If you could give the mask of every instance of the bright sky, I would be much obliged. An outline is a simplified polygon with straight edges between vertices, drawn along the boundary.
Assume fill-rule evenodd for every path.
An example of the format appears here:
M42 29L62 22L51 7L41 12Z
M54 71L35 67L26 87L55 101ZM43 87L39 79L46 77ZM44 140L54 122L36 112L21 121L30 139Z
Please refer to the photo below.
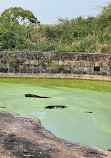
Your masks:
M68 19L79 17L77 16L81 16L86 17L91 15L94 16L98 13L99 13L97 6L104 6L111 0L0 0L0 14L6 9L10 8L11 7L21 7L24 9L32 11L33 13L42 24L51 24L56 23L58 18L70 18Z

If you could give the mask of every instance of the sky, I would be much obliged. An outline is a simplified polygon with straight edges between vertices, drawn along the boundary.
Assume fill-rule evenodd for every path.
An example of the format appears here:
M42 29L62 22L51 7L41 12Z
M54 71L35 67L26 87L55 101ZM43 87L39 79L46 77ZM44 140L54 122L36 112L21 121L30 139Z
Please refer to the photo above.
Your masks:
M11 7L22 7L23 9L32 11L35 16L41 24L53 24L57 23L58 18L69 18L67 19L75 18L79 16L87 17L88 16L96 16L100 11L99 7L97 6L103 6L107 5L107 3L111 0L0 0L0 14L6 9L7 9Z

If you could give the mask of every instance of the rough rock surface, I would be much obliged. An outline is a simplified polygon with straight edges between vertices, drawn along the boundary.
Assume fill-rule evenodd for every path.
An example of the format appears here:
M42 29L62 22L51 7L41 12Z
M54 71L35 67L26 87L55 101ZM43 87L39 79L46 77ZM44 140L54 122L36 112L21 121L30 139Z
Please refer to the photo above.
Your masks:
M39 120L35 118L31 117L27 117L21 116L12 112L0 111L0 158L85 158L111 158L111 153L102 149L94 148L87 146L75 143L71 143L64 140L59 139L54 136L49 132L42 127Z
M23 52L17 51L19 52L13 51L14 52L4 51L0 51L0 74L1 72L3 76L5 72L7 77L11 75L9 74L18 74L19 76L23 75L27 76L28 75L41 75L46 74L44 75L51 74L55 75L53 74L57 74L59 75L64 74L76 75L74 74L83 75L98 75L106 77L111 77L111 54L103 54L79 52L53 52Z

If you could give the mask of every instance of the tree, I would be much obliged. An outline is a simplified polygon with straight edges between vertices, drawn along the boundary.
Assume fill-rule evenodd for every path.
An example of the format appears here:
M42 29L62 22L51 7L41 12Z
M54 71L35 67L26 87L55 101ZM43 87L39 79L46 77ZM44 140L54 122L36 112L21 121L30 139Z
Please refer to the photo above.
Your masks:
M13 22L20 24L25 24L25 25L29 24L27 25L31 24L29 25L35 24L40 22L36 20L38 19L33 15L33 13L31 11L22 9L21 7L13 7L15 8L10 8L5 10L1 15L0 20L1 23L5 24Z
M108 5L104 7L102 7L102 10L100 14L98 15L97 19L98 27L101 29L99 30L103 32L106 28L110 28L111 30L111 2L109 3L108 4Z
M8 50L17 49L17 50L24 49L29 49L26 47L29 47L31 42L30 41L29 36L32 28L33 29L33 24L39 24L39 22L35 16L34 17L33 13L28 10L25 10L20 7L16 7L7 9L1 14L0 19L0 50L5 49L10 49Z

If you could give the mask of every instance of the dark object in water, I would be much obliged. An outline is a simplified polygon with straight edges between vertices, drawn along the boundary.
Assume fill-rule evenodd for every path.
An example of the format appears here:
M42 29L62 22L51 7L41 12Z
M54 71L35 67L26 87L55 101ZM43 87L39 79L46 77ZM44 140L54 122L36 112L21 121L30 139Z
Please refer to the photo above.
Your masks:
M25 97L29 97L38 98L50 98L50 97L38 96L39 95L29 94L25 94Z
M0 107L1 108L5 108L7 107L1 106Z
M58 105L54 105L56 106L47 106L44 108L49 109L53 109L62 108L66 108L66 106Z
M110 148L107 150L111 152L111 148Z
M91 113L93 112L87 111L84 113Z

